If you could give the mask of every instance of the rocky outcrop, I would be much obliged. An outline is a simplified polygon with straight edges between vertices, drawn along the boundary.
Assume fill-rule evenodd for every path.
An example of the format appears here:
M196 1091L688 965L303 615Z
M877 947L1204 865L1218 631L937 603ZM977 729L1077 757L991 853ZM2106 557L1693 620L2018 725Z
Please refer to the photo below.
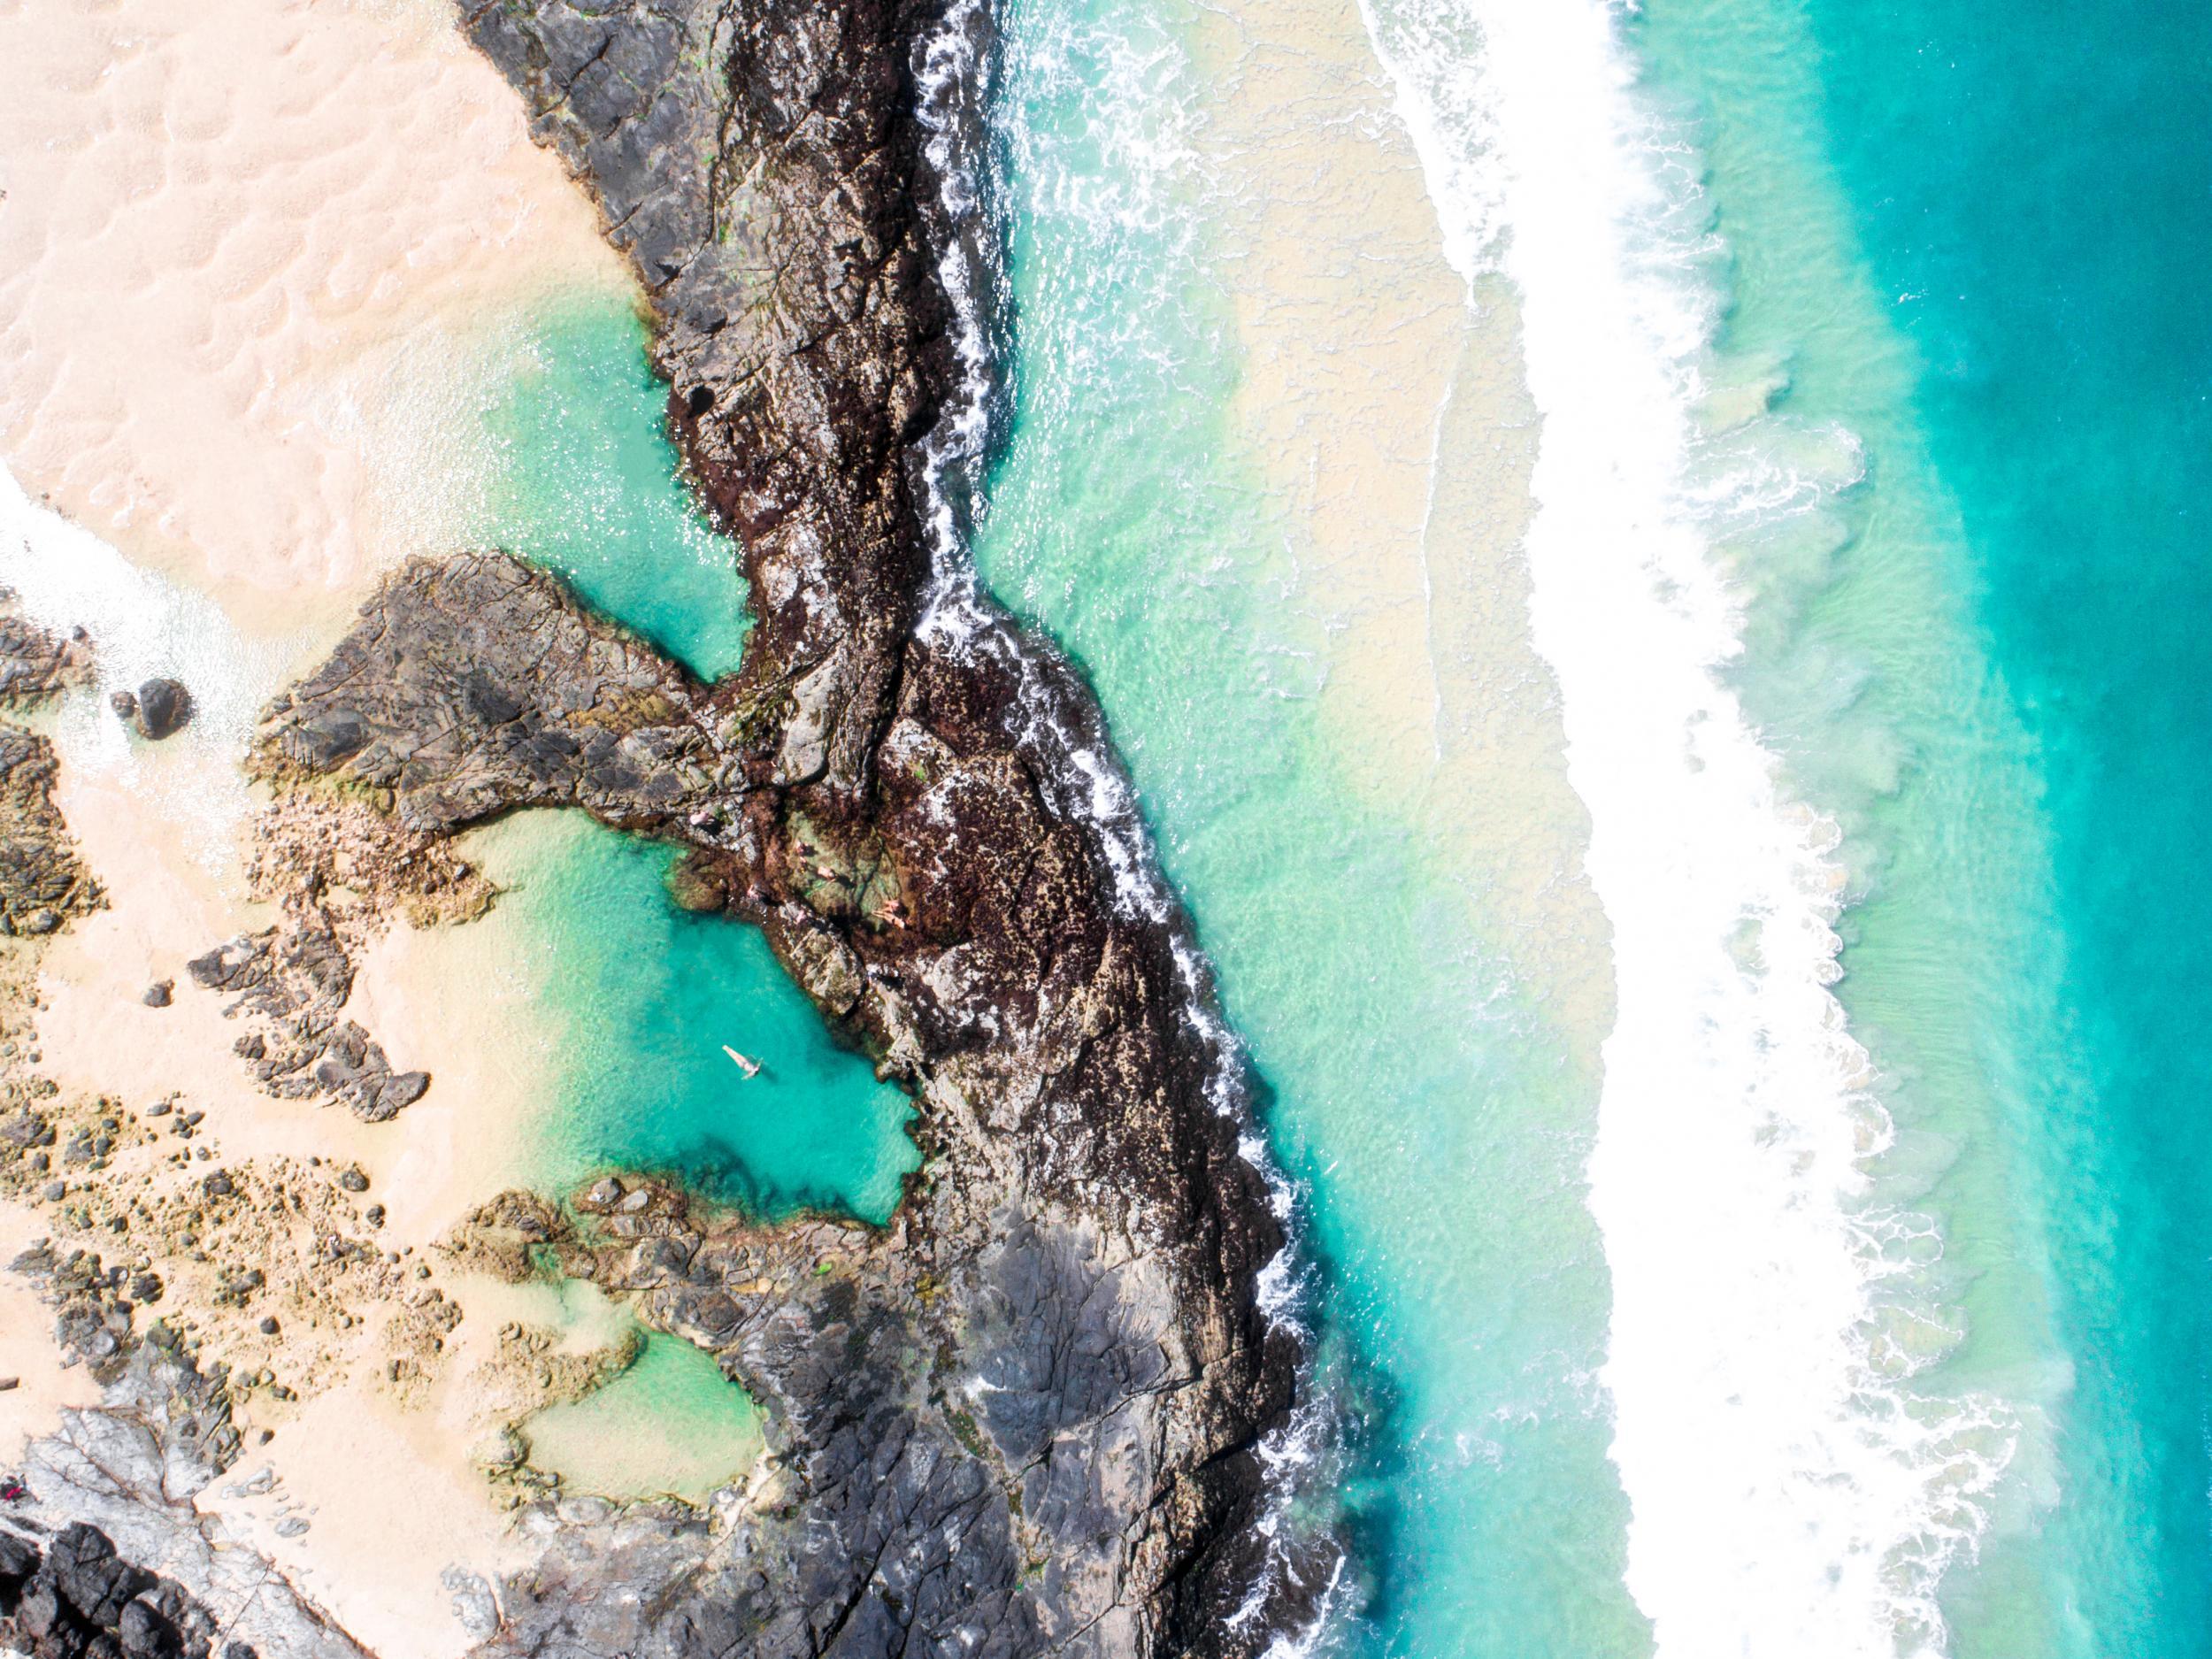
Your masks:
M655 0L651 3L462 1L468 34L522 92L534 127L600 202L611 241L630 256L655 310L655 361L671 386L671 411L706 495L743 539L757 615L746 676L760 697L780 699L774 778L858 808L903 673L928 564L920 533L914 447L939 420L952 377L951 317L924 233L923 205L936 195L916 128L913 62L921 38L941 20L935 4L854 0L805 6L772 0Z
M395 1071L383 1049L359 1024L341 1015L351 994L355 969L350 956L328 926L297 922L234 939L186 964L195 984L231 996L226 1017L245 1016L250 1028L234 1045L265 1089L279 1098L332 1100L343 1104L365 1121L386 1120L420 1097L429 1088L429 1074L419 1071Z
M194 1498L232 1463L240 1447L222 1376L202 1371L188 1343L164 1324L134 1334L132 1298L146 1288L81 1251L61 1256L42 1248L10 1264L38 1286L58 1311L56 1336L70 1363L86 1364L104 1386L102 1406L65 1411L59 1430L31 1442L0 1495L0 1651L12 1648L35 1659L370 1659L266 1559L195 1507Z
M0 612L0 700L19 703L36 703L74 685L87 683L91 679L91 656L81 635L65 639L50 633L19 614ZM0 591L0 603L9 596Z
M120 1559L106 1534L79 1522L64 1528L43 1551L31 1538L0 1530L0 1641L35 1659L93 1659L117 1652L132 1659L208 1659L218 1652L216 1622L175 1584ZM232 1657L243 1645L227 1644Z
M100 887L81 862L53 798L58 765L51 744L44 737L0 721L0 933L39 935L57 932L71 918L88 913L104 902Z
M9 721L0 720L0 934L36 936L58 932L72 918L98 909L104 901L100 887L80 861L53 796L58 767L50 741ZM90 678L90 654L81 637L60 638L14 614L0 614L0 702L31 708Z
M188 722L194 709L189 692L181 682L168 677L155 677L142 683L135 692L117 691L110 701L119 717L127 721L141 737L157 741L171 736Z
M816 1220L771 1229L695 1220L665 1188L638 1188L572 1237L549 1211L536 1225L583 1270L704 1346L765 1405L784 1485L778 1505L686 1534L645 1528L563 1551L506 1588L497 1653L1202 1655L1258 1651L1295 1608L1295 1575L1262 1571L1260 1439L1289 1408L1296 1345L1259 1310L1259 1277L1283 1241L1224 1055L1194 1010L1195 962L1165 905L1121 902L1130 850L1084 809L1092 790L1060 763L1066 747L1104 748L1081 685L996 614L978 610L964 631L920 626L932 580L922 442L946 415L954 358L925 207L936 193L915 118L917 53L942 18L927 4L504 0L465 9L470 35L524 93L537 130L595 194L649 295L673 423L704 495L739 537L757 618L739 674L706 687L536 572L497 555L409 565L381 588L331 659L270 709L257 757L269 776L342 782L428 836L519 806L566 806L687 848L683 892L757 925L829 1021L917 1096L926 1167L886 1234Z

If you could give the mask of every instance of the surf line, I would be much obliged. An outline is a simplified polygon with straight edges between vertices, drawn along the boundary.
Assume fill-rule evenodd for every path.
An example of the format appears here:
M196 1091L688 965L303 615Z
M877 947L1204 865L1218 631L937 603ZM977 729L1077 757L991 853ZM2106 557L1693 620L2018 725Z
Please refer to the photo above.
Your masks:
M1612 926L1618 1012L1605 1058L1587 1197L1605 1245L1614 1295L1603 1380L1612 1408L1611 1457L1631 1506L1624 1576L1663 1656L1786 1652L1809 1659L1939 1653L1946 1639L1936 1593L1949 1563L1974 1548L2016 1433L2006 1402L1914 1386L1922 1364L1897 1333L1941 1327L1947 1310L1916 1304L1890 1248L1931 1226L1884 1206L1869 1171L1893 1134L1835 995L1843 873L1834 822L1798 799L1722 673L1741 650L1740 599L1713 555L1718 522L1777 463L1756 453L1720 468L1696 417L1722 310L1692 139L1641 101L1617 9L1604 0L1362 0L1470 304L1509 290L1519 304L1525 375L1541 419L1527 541L1532 641L1560 685L1569 778L1593 818L1586 870ZM1852 480L1798 480L1777 511L1804 512Z

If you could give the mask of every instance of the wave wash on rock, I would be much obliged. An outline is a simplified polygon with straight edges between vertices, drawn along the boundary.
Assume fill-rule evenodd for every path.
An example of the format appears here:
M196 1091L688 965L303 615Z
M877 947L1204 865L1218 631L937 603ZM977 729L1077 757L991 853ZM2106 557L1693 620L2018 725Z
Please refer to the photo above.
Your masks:
M916 64L945 14L932 4L503 3L465 6L464 27L526 97L537 134L564 155L646 286L673 426L706 498L740 537L757 618L739 673L707 687L538 573L501 555L413 564L388 581L329 661L271 708L257 757L271 776L363 786L414 833L440 836L521 805L565 805L689 849L683 879L757 926L826 1017L917 1095L926 1166L887 1233L866 1235L851 1271L775 1287L716 1270L731 1254L648 1235L602 1277L719 1359L762 1403L789 1487L780 1506L717 1532L559 1553L508 1589L505 1627L485 1651L537 1655L1249 1654L1269 1647L1333 1563L1328 1546L1305 1572L1269 1541L1260 1441L1286 1419L1298 1365L1297 1338L1262 1311L1262 1274L1285 1246L1273 1193L1248 1156L1249 1114L1219 1086L1236 1064L1215 1026L1192 1020L1180 920L1118 902L1109 835L1040 744L1035 698L1048 685L1059 732L1105 749L1096 707L1068 671L989 611L989 640L921 626L932 588L927 449L962 373L926 214L941 196L917 113Z

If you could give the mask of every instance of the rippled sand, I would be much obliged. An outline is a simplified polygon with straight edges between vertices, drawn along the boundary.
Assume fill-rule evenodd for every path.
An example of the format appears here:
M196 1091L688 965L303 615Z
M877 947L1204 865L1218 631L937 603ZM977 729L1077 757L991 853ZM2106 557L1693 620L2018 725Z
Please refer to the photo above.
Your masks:
M201 709L193 727L156 749L128 743L102 700L82 693L49 720L64 763L59 801L114 902L52 950L42 984L45 1068L67 1089L112 1091L135 1106L181 1089L229 1159L342 1157L363 1166L391 1214L380 1243L420 1251L511 1176L517 1127L541 1094L541 1069L524 1046L487 1029L480 1000L453 992L454 964L491 947L398 929L368 956L350 1009L402 1060L436 1075L431 1094L388 1126L259 1094L235 1057L215 999L182 983L185 959L271 918L242 898L238 840L253 803L234 767L259 703L338 629L380 568L465 534L484 389L509 373L523 325L553 295L627 292L627 276L555 159L530 144L518 100L457 35L444 0L0 1L11 95L0 103L0 458L25 491L122 554L125 562L0 488L9 578L42 620L92 628L107 689L157 671L184 674ZM521 1557L468 1454L482 1402L441 1395L405 1409L376 1387L375 1350L365 1342L351 1380L308 1399L218 1487L272 1465L273 1493L201 1496L380 1650L434 1657L468 1646L443 1582L449 1565L491 1576ZM81 1372L59 1371L21 1283L0 1274L0 1372L24 1381L0 1399L0 1458L91 1392ZM138 995L157 978L180 981L175 1007L148 1010ZM488 1340L505 1311L489 1288L480 1327ZM274 1529L286 1513L311 1517L311 1529L288 1539ZM0 1243L37 1228L33 1217L6 1216Z
M553 288L625 280L585 201L551 157L530 145L518 99L457 35L442 0L196 0L187 7L151 1L0 0L12 86L0 117L0 452L27 488L129 553L218 593L240 624L258 628L342 612L401 528L375 451L423 445L453 397L454 338Z

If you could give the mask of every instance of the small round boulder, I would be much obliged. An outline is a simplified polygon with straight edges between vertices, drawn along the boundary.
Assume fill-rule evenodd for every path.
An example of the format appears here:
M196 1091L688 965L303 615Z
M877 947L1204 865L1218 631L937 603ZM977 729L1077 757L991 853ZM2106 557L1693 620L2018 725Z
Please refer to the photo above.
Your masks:
M165 677L155 677L141 684L136 692L134 722L141 735L156 741L166 738L187 724L194 711L190 694L180 681Z

